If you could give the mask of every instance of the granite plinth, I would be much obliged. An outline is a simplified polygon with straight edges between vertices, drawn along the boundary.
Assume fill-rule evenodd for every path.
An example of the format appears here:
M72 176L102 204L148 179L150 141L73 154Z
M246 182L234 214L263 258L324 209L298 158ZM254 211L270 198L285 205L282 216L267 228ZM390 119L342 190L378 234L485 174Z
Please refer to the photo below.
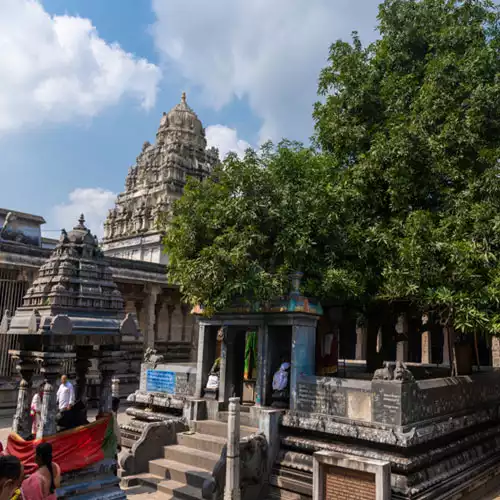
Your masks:
M276 466L282 475L285 470L312 473L312 454L319 450L327 450L386 461L391 464L391 479L393 498L410 499L448 498L448 490L458 499L462 493L473 489L489 468L500 467L500 458L497 452L500 441L499 411L500 407L500 372L491 371L470 376L403 382L388 380L358 381L346 379L303 377L299 380L299 395L297 409L285 413L282 419L281 450ZM308 436L304 431L313 431Z

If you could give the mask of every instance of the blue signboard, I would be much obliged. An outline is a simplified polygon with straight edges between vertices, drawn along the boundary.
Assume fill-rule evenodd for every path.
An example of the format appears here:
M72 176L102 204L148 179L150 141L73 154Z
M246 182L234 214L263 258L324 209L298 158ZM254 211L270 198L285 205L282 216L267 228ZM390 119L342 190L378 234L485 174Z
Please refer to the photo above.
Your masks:
M176 376L175 372L154 370L149 369L147 372L147 377L146 381L147 391L152 392L161 392L169 394L175 394L176 380Z

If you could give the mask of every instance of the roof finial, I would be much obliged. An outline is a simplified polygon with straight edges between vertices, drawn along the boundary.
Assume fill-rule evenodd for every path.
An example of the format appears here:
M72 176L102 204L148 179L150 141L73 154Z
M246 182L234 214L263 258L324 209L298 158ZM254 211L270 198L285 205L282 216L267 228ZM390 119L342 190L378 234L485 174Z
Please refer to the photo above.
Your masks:
M182 92L181 101L182 103L186 104L186 92Z
M81 213L80 218L78 220L79 225L76 227L79 229L86 229L85 224L85 220L84 215L85 214Z

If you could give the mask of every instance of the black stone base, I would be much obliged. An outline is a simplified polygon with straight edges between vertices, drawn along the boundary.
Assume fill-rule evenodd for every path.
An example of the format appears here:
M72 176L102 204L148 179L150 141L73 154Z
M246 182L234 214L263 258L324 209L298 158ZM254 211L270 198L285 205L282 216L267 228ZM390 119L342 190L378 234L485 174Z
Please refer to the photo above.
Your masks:
M298 428L288 427L281 427L281 449L274 467L281 478L299 473L303 478L305 473L312 478L312 456L315 451L327 450L391 462L391 472L392 498L399 500L458 500L462 498L469 500L471 492L481 487L487 482L500 473L500 423L479 426L467 433L457 431L454 435L447 436L446 441L437 440L433 443L403 449L396 446L382 446L373 442L325 433L305 431ZM295 490L289 486L295 483L289 480L287 490L301 495L308 494L312 495L312 489L304 491L308 481L303 481Z

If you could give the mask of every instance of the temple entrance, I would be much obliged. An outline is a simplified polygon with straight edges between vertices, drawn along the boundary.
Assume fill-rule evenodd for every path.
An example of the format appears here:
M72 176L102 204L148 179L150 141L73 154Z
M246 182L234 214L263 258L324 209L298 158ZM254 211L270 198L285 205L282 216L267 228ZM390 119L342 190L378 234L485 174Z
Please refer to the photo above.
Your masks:
M255 330L250 330L238 328L229 328L226 349L225 398L234 397L240 398L242 404L251 405L255 404L255 392L257 373L257 335Z

